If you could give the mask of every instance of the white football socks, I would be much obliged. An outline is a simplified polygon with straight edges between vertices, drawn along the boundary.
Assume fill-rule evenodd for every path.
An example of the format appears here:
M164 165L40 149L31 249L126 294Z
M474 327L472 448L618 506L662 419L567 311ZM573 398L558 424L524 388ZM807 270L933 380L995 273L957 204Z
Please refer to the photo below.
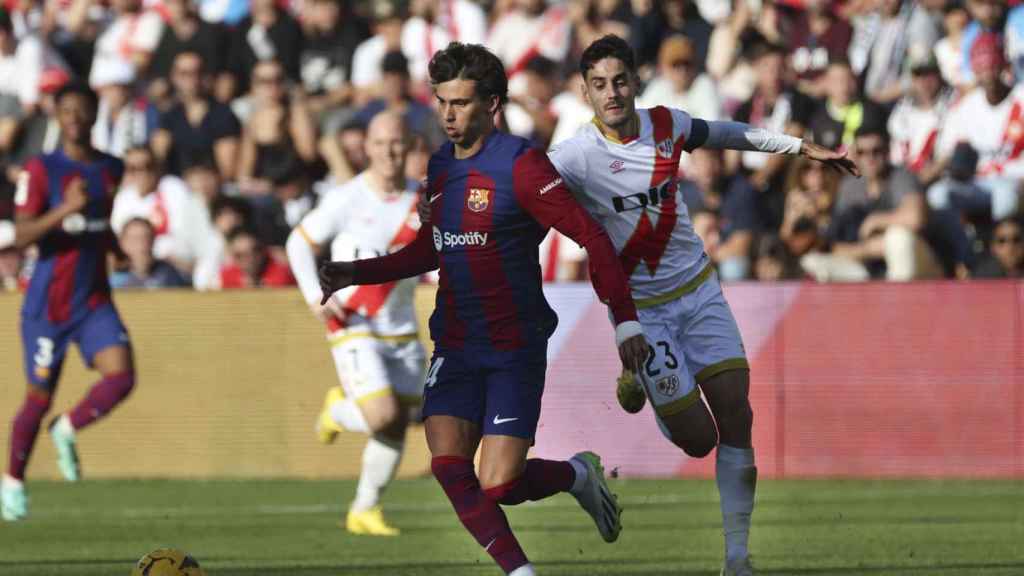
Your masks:
M531 564L526 564L516 569L511 572L508 576L536 576L536 573L533 568Z
M370 433L369 426L358 404L352 399L347 397L341 400L335 401L330 407L330 414L332 419L339 425L352 432L365 433Z
M355 497L351 506L352 511L359 512L367 510L377 505L381 493L394 477L401 459L404 443L376 435L370 437L363 452L362 467Z
M738 448L721 444L717 447L716 462L716 481L720 495L720 503L723 519L723 529L725 540L727 561L748 557L748 543L752 510L753 510L757 471L754 462L754 453L752 448Z

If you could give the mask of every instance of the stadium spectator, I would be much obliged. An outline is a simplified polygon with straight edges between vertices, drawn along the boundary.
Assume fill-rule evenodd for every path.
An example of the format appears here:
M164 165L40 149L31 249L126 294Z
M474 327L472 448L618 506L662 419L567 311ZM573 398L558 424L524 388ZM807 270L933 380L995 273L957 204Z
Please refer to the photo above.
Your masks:
M6 245L0 244L0 293L17 291L23 288L21 273L22 257L21 251L12 245ZM0 223L0 227L10 223L5 221Z
M984 35L1003 36L1007 20L1007 5L1006 0L966 0L966 6L972 21L963 32L960 50L960 64L966 82L972 84L975 80L975 76L973 51L975 42ZM1015 52L1022 48L1015 47Z
M552 108L552 102L561 89L561 75L556 63L542 56L536 56L526 63L523 70L509 85L509 105L502 111L509 132L528 139L541 149L546 149L551 140L557 124L557 118Z
M346 182L357 174L365 169L368 163L365 152L365 125L353 119L343 127L337 135L325 135L320 141L319 147L320 153L329 168L330 177L335 183L340 184Z
M927 206L914 177L904 170L892 167L888 160L889 154L887 135L879 127L865 126L858 131L855 140L854 153L864 178L845 178L841 184L829 235L831 253L812 252L801 259L802 269L819 281L862 281L881 276L893 281L941 277L944 271L934 252L922 236L927 218Z
M166 102L174 95L168 79L172 76L174 62L178 55L184 52L193 52L200 55L206 69L214 79L214 93L221 102L229 97L227 90L232 90L232 82L226 76L229 34L221 25L205 21L199 17L198 4L190 0L162 0L163 12L166 21L152 55L146 76L149 81L147 93L155 101Z
M695 117L710 120L717 120L723 118L724 114L714 81L706 74L699 72L700 68L692 42L684 36L675 35L667 38L662 42L658 55L657 72L647 85L638 100L638 105L647 108L659 105L685 110Z
M836 172L824 168L821 164L801 158L794 162L785 185L786 194L783 219L777 238L784 244L783 248L794 260L814 250L823 250L831 222L832 213L838 191L840 178Z
M567 3L567 14L572 27L573 43L571 50L572 54L579 54L592 42L607 34L614 34L621 37L629 38L634 14L634 3L623 0L575 0ZM649 9L650 2L642 2L636 6Z
M642 69L657 62L661 45L669 36L678 35L686 37L691 41L694 52L695 73L703 72L708 55L712 26L702 18L695 4L689 0L666 0L659 2L650 1L634 2L634 16L629 36L636 52L638 66Z
M432 150L443 142L444 135L430 106L425 105L413 97L408 59L399 51L393 51L386 54L381 62L383 96L372 100L359 110L355 116L354 122L367 127L375 115L384 110L394 111L402 115L404 124L410 132L423 135L428 140L428 145Z
M131 68L134 77L142 76L149 64L153 53L161 36L164 25L163 20L157 12L144 8L142 0L113 0L109 5L113 18L96 39L89 78L89 83L95 90L99 85L97 75L103 73L108 66L112 67L127 66ZM82 22L80 26L74 26L71 31L78 36L89 35L89 28Z
M907 95L899 101L888 120L888 129L891 139L891 161L894 166L901 167L916 175L924 185L931 184L939 175L940 164L936 162L936 148L939 132L946 120L953 96L952 91L943 85L938 61L931 50L911 52L910 70L911 74L911 84Z
M725 281L743 280L749 276L751 264L751 252L757 230L755 192L748 181L740 174L729 176L725 174L721 150L698 148L691 153L689 179L679 183L680 192L689 212L696 214L706 214L707 235L712 241L705 240L706 253L717 266L720 278Z
M92 132L92 143L96 149L118 157L123 157L126 151L133 147L145 144L148 140L147 115L143 103L134 97L135 72L131 66L122 62L112 60L105 62L97 62L94 66L90 81L100 97L97 119Z
M154 254L156 258L168 261L184 274L190 274L196 262L205 248L205 243L209 235L209 219L201 198L193 194L179 177L162 174L151 151L144 147L136 147L129 150L125 155L125 176L123 185L115 197L111 217L111 226L118 235L130 219L144 218L152 225L154 236Z
M251 219L252 210L248 202L241 198L225 196L219 196L211 204L210 211L213 226L207 239L203 253L196 265L192 277L192 284L198 290L215 290L221 288L221 269L227 260L226 238L232 230L248 227Z
M218 198L227 193L227 188L221 179L213 159L207 156L195 155L188 159L183 167L182 178L192 194L198 198L206 209L206 220L212 221L213 204Z
M802 278L803 274L798 261L778 236L773 234L767 234L760 237L755 252L754 277L759 281L771 281L794 280Z
M823 76L823 87L824 99L818 102L808 121L808 127L814 142L831 149L848 149L853 143L854 133L867 121L883 119L884 114L876 110L874 106L859 97L857 80L848 61L841 59L836 59L829 64Z
M317 144L316 127L307 105L304 90L289 85L282 66L275 60L269 59L258 62L252 70L251 92L245 97L235 100L232 105L233 111L242 124L242 135L236 176L243 193L262 194L270 191L270 184L265 167L275 158L296 156L305 163L313 163L317 158Z
M916 1L902 0L882 0L877 11L877 19L866 20L865 25L872 39L866 67L864 71L864 93L870 99L881 104L888 104L897 101L904 93L909 73L906 66L909 50L932 50L939 37L938 24L934 21L925 7Z
M156 258L153 251L154 245L155 231L149 220L142 218L133 218L124 224L118 237L118 241L126 261L110 275L111 288L165 288L188 287L188 282L175 267L165 261Z
M252 198L250 202L253 208L252 219L252 231L257 234L262 244L269 247L277 253L284 246L290 232L314 206L314 199L305 167L300 160L292 156L283 155L268 160L265 174L272 188L272 194L266 197Z
M184 51L175 58L172 70L172 81L178 101L170 110L160 115L158 129L151 139L151 144L159 159L164 163L167 173L178 175L186 158L199 154L207 155L214 158L221 176L227 180L233 180L237 169L240 127L237 119L229 107L213 99L208 90L209 75L201 56L198 52Z
M945 119L938 141L937 152L940 162L935 171L942 173L953 159L957 144L967 143L978 153L976 185L964 188L948 180L939 181L928 190L929 205L937 209L950 207L960 208L964 202L971 204L990 202L993 220L998 220L1017 213L1019 205L1020 178L1024 176L1024 119L1018 110L1024 105L1024 88L1008 84L1003 77L1007 66L1001 38L994 34L984 34L975 40L971 50L972 66L978 85L957 103Z
M410 61L409 71L417 94L427 97L428 63L434 53L444 48L451 42L455 41L463 43L484 44L488 32L487 17L478 3L471 0L409 0L409 17L405 22L402 30L401 51Z
M574 135L580 127L591 121L593 114L592 110L584 99L582 77L577 70L566 81L561 92L552 99L550 109L557 119L551 139L551 148Z
M964 33L971 18L961 0L949 0L945 3L943 15L943 25L945 34L935 46L934 52L939 64L943 80L949 85L959 90L970 88L964 65L962 50Z
M226 241L229 260L220 270L220 289L229 289L294 286L295 282L287 263L271 254L252 231L244 227L239 227L228 234Z
M381 64L385 54L396 51L403 51L402 36L405 15L402 4L395 0L381 0L373 3L373 29L374 35L358 45L353 56L351 84L355 90L354 105L360 106L373 99L384 96L383 88L381 84L382 74Z
M835 11L836 2L832 0L803 0L803 11L799 12L793 20L788 36L787 43L791 65L797 75L802 89L816 95L821 95L828 83L817 82L832 62L847 60L847 54L852 34L852 30L848 23L837 15Z
M753 56L753 63L757 78L757 86L751 98L736 111L734 119L755 127L799 137L805 133L811 101L786 83L786 53L779 45L761 44ZM759 194L759 217L768 228L775 229L781 224L783 207L783 192L781 187L784 183L788 156L749 151L741 152L730 150L726 152L726 171L731 173L739 169L743 171Z
M354 54L359 44L370 36L369 24L365 19L355 14L343 0L310 0L303 3L303 15L302 22L306 39L300 58L302 86L307 95L307 106L321 132L334 133L344 122L348 108L353 100L354 92L351 82Z
M543 56L555 62L563 62L570 52L572 28L566 7L558 4L547 5L544 0L511 0L512 8L497 20L491 29L486 44L504 63L510 79L517 75L535 55Z
M426 178L429 159L434 150L429 144L424 136L417 134L413 134L410 141L410 145L408 153L406 157L405 170L406 177L419 182Z
M1024 223L1018 218L1006 218L996 223L988 253L978 266L974 275L979 278L1019 278L1024 277Z
M280 7L275 0L251 0L250 14L231 30L227 67L231 73L235 84L231 93L234 96L247 93L250 89L250 74L258 62L273 59L281 63L286 77L291 81L296 82L300 81L300 56L304 47L304 37L300 25L292 15Z

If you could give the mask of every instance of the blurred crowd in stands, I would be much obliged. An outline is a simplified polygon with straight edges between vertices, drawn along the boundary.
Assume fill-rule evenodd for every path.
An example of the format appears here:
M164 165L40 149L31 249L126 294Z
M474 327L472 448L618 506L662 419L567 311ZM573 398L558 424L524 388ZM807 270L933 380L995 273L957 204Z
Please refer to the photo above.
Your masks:
M114 287L192 287L203 290L292 285L283 247L290 230L326 191L358 174L367 165L363 144L368 119L384 109L401 111L411 131L407 175L422 180L430 153L445 140L433 115L427 68L430 54L453 41L485 44L504 60L510 77L510 103L501 115L504 128L547 148L570 136L593 116L582 98L576 62L583 47L607 32L622 35L634 46L640 67L640 106L675 106L707 120L734 119L846 150L861 166L863 178L847 178L795 157L697 150L680 167L681 193L696 228L724 280L814 279L818 282L1024 276L1020 191L1024 170L1024 48L1024 6L1000 0L290 0L3 0L0 20L0 219L11 219L23 162L58 145L52 98L55 90L73 78L86 79L101 98L92 140L96 148L123 158L126 170L110 222L124 252L111 267ZM583 252L570 241L551 233L540 248L545 281L580 281L586 274ZM0 251L0 282L15 290L32 272L32 251Z

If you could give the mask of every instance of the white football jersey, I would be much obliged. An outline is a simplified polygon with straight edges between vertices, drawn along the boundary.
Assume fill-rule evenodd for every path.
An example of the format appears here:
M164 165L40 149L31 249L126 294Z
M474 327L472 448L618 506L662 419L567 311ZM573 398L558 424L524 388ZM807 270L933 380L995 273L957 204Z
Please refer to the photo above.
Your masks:
M414 240L421 224L416 211L418 183L408 179L404 192L385 199L370 188L365 175L360 174L345 184L328 190L318 206L306 215L299 226L300 233L312 244L323 245L330 241L331 259L348 261L371 258L394 252ZM365 326L378 336L416 333L417 327L414 306L414 292L418 279L410 278L379 285L352 286L338 292L334 296L350 314L345 320L344 327Z
M977 174L982 177L998 177L1019 178L1024 176L1024 87L1016 86L1004 100L995 106L990 105L982 88L978 87L967 94L952 108L945 121L938 140L938 152L940 157L949 157L958 142L968 142L979 154Z
M576 135L551 149L548 156L559 173L584 207L606 230L616 248L630 283L634 298L640 299L663 295L679 287L699 274L707 262L702 241L695 233L677 186L679 159L691 131L692 119L686 112L664 107L636 110L641 124L638 137L628 142L616 142L606 137L593 122L583 126Z

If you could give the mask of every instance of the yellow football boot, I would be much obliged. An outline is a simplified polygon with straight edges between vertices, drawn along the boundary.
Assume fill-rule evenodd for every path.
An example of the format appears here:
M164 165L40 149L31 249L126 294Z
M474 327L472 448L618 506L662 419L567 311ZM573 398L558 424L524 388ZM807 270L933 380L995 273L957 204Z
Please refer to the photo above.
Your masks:
M333 386L327 392L325 396L323 405L318 417L316 427L317 438L324 444L330 444L334 442L339 432L345 430L332 419L330 412L331 406L338 401L345 400L344 392L340 386Z
M359 535L382 536L397 536L401 531L385 522L380 506L376 506L367 510L359 512L350 510L347 515L345 526L348 532Z

